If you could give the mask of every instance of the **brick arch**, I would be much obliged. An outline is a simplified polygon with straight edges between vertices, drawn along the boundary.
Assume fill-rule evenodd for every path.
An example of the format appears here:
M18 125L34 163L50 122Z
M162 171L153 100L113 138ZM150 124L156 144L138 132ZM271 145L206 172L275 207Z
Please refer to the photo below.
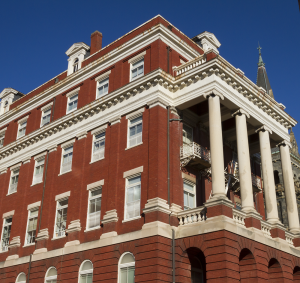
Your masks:
M124 242L126 243L122 243L116 246L115 247L114 251L115 255L119 259L122 254L126 252L130 252L131 253L136 257L137 253L137 250L135 245L134 242Z
M243 249L248 249L253 255L255 258L256 251L256 247L255 245L256 243L252 241L248 241L250 240L242 237L237 237L238 239L238 247L237 249L240 255Z
M282 258L281 253L276 250L277 249L271 248L267 246L266 250L267 254L267 258L268 264L272 258L276 259L279 263L281 267L282 265Z
M241 250L239 257L239 264L240 282L243 283L257 283L258 281L257 270L257 266L256 261L252 252L247 248L245 248Z
M207 248L207 243L206 245L204 237L203 235L199 235L197 236L176 240L176 253L182 256L186 253L187 249L192 248L197 248L202 251L205 257L207 256L205 252Z
M280 283L284 282L283 271L281 266L279 262L276 258L271 258L269 262L268 269L268 277L270 282L275 283Z
M300 265L296 266L295 266L293 270L293 282L295 282L299 283L300 281Z

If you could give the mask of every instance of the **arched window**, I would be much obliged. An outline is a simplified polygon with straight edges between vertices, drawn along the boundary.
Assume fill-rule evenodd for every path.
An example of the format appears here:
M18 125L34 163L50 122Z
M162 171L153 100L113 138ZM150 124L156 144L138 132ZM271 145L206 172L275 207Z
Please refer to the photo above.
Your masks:
M135 281L135 261L134 257L131 253L127 252L129 253L124 253L121 257L119 261L119 279L118 283L134 283Z
M46 274L45 281L45 283L56 283L57 281L57 271L55 267L51 267L47 270Z
M78 69L78 65L79 61L77 57L74 61L73 66L73 72L76 72Z
M274 172L274 177L275 185L280 183L279 173L276 169Z
M79 283L92 283L93 281L93 266L91 261L87 260L81 264L81 265L79 273Z
M16 282L21 283L26 283L26 277L25 272L24 274L23 272L19 274L17 278Z

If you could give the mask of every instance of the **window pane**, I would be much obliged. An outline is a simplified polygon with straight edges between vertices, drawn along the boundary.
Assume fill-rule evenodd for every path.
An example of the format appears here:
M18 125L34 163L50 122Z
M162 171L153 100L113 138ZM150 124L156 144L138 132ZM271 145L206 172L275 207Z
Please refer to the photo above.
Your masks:
M184 189L186 189L192 192L194 192L194 185L189 184L185 182L184 183Z
M191 208L195 208L195 196L191 194L189 194L189 207Z
M141 182L141 177L139 176L137 177L133 177L135 178L128 179L128 184L129 186L135 183L140 182Z
M184 192L184 206L187 207L188 207L188 193L186 192Z
M91 195L92 197L98 195L100 195L102 193L102 189L96 189L98 190L91 191Z
M93 266L91 262L90 261L86 261L86 263L85 261L81 268L81 271L93 269Z
M140 121L142 121L142 116L135 118L131 120L130 119L130 124L134 124Z
M60 201L58 207L62 207L63 206L68 205L68 200L69 199Z
M120 283L127 283L127 268L122 268L120 271Z
M134 283L134 279L135 267L128 267L128 283Z
M57 274L57 272L55 268L51 268L47 273L46 277L47 275L47 277L52 276L58 275Z
M126 254L122 257L121 264L129 263L134 262L135 262L135 260L132 254L128 253Z

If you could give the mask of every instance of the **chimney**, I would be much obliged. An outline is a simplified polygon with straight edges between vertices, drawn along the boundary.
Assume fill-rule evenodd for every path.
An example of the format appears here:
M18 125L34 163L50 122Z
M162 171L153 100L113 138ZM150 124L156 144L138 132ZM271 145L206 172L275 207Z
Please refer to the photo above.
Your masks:
M91 38L90 55L91 55L95 53L100 50L101 50L102 46L102 33L98 32L100 31L96 31L91 34Z

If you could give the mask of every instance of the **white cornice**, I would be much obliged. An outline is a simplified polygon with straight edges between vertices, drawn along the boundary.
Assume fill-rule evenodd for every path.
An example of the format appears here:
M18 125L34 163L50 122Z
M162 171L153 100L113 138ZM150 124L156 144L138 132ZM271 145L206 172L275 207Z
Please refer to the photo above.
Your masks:
M87 51L91 48L86 44L82 42L78 42L80 43L75 43L66 51L66 55L69 56L70 56L74 53L80 51L78 50L83 49Z
M0 93L0 97L1 99L10 94L14 94L13 95L20 93L18 91L12 88L6 88Z

